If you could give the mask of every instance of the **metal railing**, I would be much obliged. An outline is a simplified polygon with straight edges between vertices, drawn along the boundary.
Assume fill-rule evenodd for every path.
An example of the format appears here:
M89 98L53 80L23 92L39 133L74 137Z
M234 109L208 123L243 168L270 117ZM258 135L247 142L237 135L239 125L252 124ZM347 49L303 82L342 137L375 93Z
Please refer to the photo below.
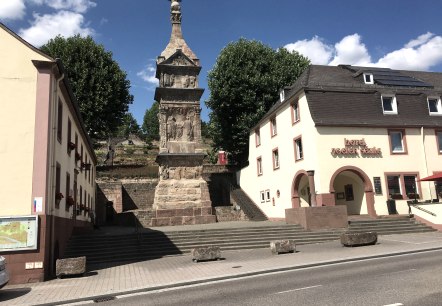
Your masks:
M409 207L411 207L412 205L412 207L424 212L431 215L435 217L437 216L436 214L430 211L419 206L419 205L426 204L432 204L430 203L408 203ZM440 204L442 203L437 203Z

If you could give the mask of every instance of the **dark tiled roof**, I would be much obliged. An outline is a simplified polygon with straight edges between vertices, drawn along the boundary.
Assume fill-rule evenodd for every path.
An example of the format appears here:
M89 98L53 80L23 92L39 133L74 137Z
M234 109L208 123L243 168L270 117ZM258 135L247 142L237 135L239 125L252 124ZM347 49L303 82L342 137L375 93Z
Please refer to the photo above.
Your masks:
M442 127L442 116L430 116L428 111L427 96L442 96L442 73L392 70L401 74L429 84L429 87L386 86L377 84L371 85L363 83L363 71L372 71L377 68L367 67L343 66L329 66L311 65L291 87L290 91L286 95L286 99L282 104L279 100L261 120L258 125L263 123L269 117L275 114L277 110L287 103L289 99L303 91L306 93L308 104L315 125L346 126L412 127L417 126L430 127ZM398 115L387 115L383 114L381 99L381 94L395 94L397 102Z

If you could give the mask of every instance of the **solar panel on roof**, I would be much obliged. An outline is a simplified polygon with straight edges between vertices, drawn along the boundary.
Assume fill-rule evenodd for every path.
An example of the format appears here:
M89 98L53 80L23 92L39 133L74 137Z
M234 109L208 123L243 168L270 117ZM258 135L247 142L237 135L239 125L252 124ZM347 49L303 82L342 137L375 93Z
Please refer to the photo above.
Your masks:
M390 70L386 69L380 70L374 70L370 71L373 75L374 79L377 84L384 85L396 86L415 87L433 87L432 85L411 77L400 73L399 71Z

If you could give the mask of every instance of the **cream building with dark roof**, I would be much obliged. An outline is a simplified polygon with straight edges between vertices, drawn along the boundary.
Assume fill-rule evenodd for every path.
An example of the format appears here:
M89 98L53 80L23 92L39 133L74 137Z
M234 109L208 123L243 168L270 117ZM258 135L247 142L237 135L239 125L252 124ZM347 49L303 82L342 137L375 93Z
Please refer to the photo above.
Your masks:
M11 283L23 283L41 281L54 275L55 260L63 254L66 243L75 228L91 228L91 214L95 209L95 171L96 159L91 142L84 127L78 107L71 90L61 62L48 56L22 39L6 27L0 23L0 56L2 63L0 70L0 98L2 109L0 113L0 167L2 171L0 178L0 193L2 197L0 208L0 252L6 259Z
M249 147L249 165L238 172L240 186L270 218L281 219L285 217L285 209L307 206L324 206L345 205L349 215L367 214L373 216L388 214L386 202L391 196L395 199L399 214L408 214L407 202L416 199L422 200L441 201L441 186L431 182L420 182L419 179L442 171L442 73L391 70L390 69L342 65L337 67L311 65L293 85L281 92L280 99L250 132ZM416 216L440 227L442 220L418 210L412 209ZM441 205L433 204L426 207L442 215Z

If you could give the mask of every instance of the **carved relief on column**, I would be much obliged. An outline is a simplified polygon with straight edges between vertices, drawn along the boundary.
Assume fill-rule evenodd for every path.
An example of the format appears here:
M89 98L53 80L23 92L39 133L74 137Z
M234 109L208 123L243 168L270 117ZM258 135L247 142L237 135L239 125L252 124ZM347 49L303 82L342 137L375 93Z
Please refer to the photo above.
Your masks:
M159 123L160 141L160 150L163 151L167 148L166 144L167 138L166 129L167 111L166 107L162 106L160 106L160 110L158 114Z
M165 134L167 141L179 141L190 142L194 140L195 136L195 114L193 108L171 107L165 113Z
M195 128L194 129L194 137L196 142L200 143L202 142L201 135L201 109L199 106L195 106L197 107L194 107L194 123L193 123Z
M161 76L161 80L160 85L163 87L173 87L175 84L175 75L166 73L162 73Z

